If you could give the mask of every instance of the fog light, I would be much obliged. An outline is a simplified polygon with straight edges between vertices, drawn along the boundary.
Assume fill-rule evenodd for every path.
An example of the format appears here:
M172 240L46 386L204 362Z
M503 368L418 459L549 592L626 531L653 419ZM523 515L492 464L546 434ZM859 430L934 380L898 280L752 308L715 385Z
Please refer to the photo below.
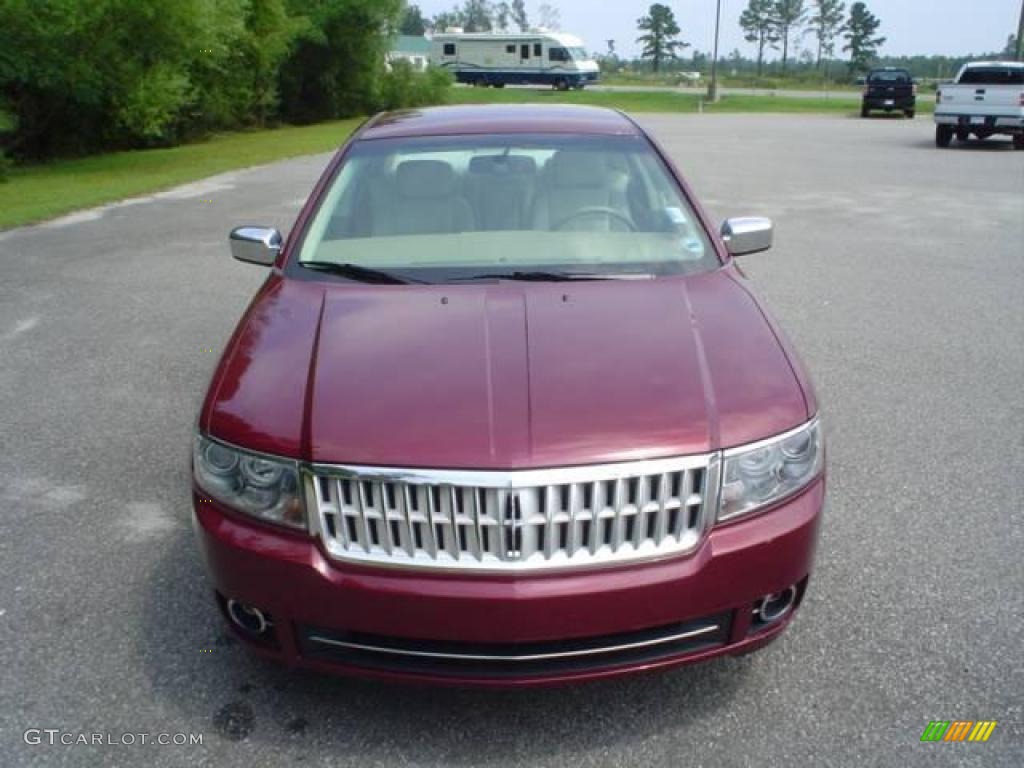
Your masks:
M271 626L268 615L259 609L242 603L233 599L228 599L226 605L226 611L232 623L244 633L252 637L257 638L265 634Z
M797 595L797 587L793 585L780 592L767 595L761 599L756 612L757 617L762 624L770 624L779 620L789 613L795 603Z

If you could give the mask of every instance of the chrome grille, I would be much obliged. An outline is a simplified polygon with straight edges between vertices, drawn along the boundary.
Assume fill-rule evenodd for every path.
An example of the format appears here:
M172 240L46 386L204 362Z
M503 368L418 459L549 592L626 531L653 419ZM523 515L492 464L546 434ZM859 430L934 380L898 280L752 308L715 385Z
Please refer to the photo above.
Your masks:
M711 503L718 486L718 462L713 455L547 470L494 472L410 470L344 466L315 466L307 481L310 505L328 553L339 559L376 564L503 571L606 564L678 554L694 549L710 524Z

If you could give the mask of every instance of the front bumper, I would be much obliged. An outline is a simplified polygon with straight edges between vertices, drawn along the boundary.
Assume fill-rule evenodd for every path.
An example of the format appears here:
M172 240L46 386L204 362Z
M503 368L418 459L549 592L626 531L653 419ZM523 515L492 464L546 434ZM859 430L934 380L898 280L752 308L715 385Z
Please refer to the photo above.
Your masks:
M533 576L489 576L354 566L328 558L316 540L249 521L194 492L195 527L221 606L227 597L259 608L272 616L273 628L263 642L250 643L254 650L290 665L354 675L432 683L489 686L529 686L595 679L748 652L770 641L785 629L795 612L764 626L754 615L761 597L796 586L799 606L813 560L824 497L824 478L771 511L712 530L696 551L687 556L605 570L565 571Z

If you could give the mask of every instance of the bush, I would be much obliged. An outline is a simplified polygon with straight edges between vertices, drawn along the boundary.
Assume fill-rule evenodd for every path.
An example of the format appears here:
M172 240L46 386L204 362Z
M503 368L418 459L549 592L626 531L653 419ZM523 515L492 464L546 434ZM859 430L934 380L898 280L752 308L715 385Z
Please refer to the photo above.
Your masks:
M394 29L403 6L402 0L75 0L0 0L0 38L0 101L14 116L15 129L5 132L3 146L11 156L31 160L111 149L175 144L185 138L215 130L264 125L267 121L327 119L364 113L374 106L383 73L388 30Z
M10 160L3 150L0 150L0 183L6 183L8 180L8 173L12 165Z
M87 0L0 0L0 104L11 114L8 120L0 109L0 146L14 160L35 160L114 149L170 145L212 131L257 126L280 121L300 123L362 115L380 108L395 109L444 102L451 79L442 71L415 73L399 62L388 73L384 60L405 4L401 0Z
M424 72L416 72L408 61L398 60L391 63L390 70L382 79L377 106L380 110L393 110L426 106L445 103L453 80L448 71L435 67L430 67Z

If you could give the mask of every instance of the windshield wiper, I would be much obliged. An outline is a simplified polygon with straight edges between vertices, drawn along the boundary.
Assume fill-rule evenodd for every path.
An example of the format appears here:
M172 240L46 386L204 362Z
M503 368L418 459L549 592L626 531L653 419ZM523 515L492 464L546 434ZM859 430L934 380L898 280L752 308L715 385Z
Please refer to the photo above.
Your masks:
M478 274L451 278L451 282L464 281L487 280L511 280L520 281L551 282L587 280L645 279L653 275L632 273L617 274L613 273L609 274L578 272L540 271L513 271L511 272Z
M354 280L370 283L395 284L424 283L422 281L400 276L390 272L349 263L340 263L325 261L306 261L300 263L304 267L350 278Z

